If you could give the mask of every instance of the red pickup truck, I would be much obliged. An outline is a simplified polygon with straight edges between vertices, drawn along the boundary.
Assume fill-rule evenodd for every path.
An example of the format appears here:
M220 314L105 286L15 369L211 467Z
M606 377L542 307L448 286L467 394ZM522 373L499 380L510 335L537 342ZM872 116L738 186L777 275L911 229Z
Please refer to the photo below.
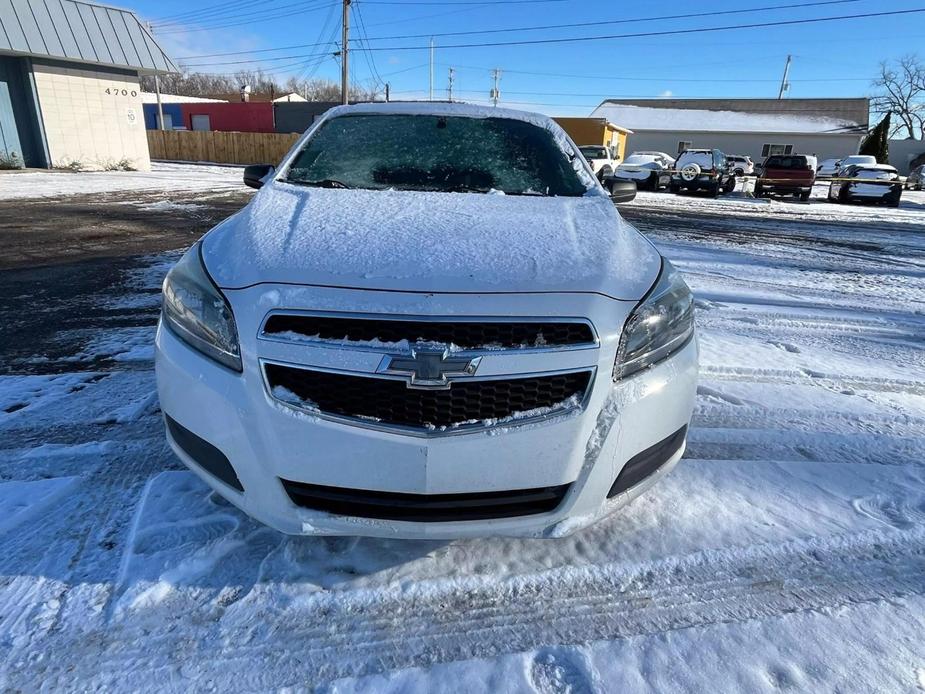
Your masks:
M798 196L801 201L807 201L810 196L815 179L815 165L806 155L775 155L768 157L762 165L755 186L754 193L755 197L761 197L773 194L784 194Z

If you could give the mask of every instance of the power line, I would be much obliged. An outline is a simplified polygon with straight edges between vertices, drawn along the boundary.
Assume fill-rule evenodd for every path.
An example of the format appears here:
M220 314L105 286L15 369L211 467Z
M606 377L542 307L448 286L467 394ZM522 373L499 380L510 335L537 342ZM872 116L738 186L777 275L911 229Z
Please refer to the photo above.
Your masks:
M174 27L196 22L204 22L208 23L219 22L268 13L275 13L287 9L308 5L317 4L319 0L300 0L284 5L280 5L271 8L244 12L228 13L246 7L249 11L253 6L269 4L278 0L263 0L236 8L232 8L203 15L171 21L155 22L151 23L154 28Z
M673 19L703 17L730 14L736 14L802 7L858 2L862 0L824 0L813 3L778 5L738 10L718 11L628 19L612 20L605 20L600 22L520 27L515 27L436 34L432 36L448 36L470 34L488 34L501 32L528 31L544 29L556 29L570 27L593 26L628 23L635 23ZM283 50L290 50L307 47L313 47L313 44L296 44L277 48L192 56L186 58L211 57ZM412 35L366 38L367 46L369 41L384 41L411 38L429 38L431 34ZM372 0L363 0L368 3Z
M562 24L513 27L426 34L414 34L383 37L370 37L372 41L436 37L444 37L546 30L590 27L659 21L754 13L779 10L856 3L864 0L821 0L816 2L800 3L731 10L728 10L634 18Z
M530 4L568 2L570 0L465 0L457 2L449 2L438 0L409 0L404 2L400 2L396 0L367 0L367 4L378 4L398 6L430 5L453 6L480 5L505 5Z
M306 14L328 8L331 5L319 5L319 6L303 8L284 12L278 12L282 7L274 9L268 13L266 10L226 17L217 20L225 23L212 24L191 27L168 24L167 28L155 27L160 34L183 33L214 30L259 23L300 14ZM252 17L247 19L240 19L240 21L224 22L228 19L238 19L244 17ZM304 3L294 3L286 7L302 5Z
M518 70L505 68L506 73L546 77L584 78L612 81L636 81L641 82L660 81L700 83L711 82L746 83L757 82L769 82L778 83L780 79L750 78L679 78L672 76L650 76L630 77L607 75L584 75L563 73L541 72ZM871 77L860 77L858 78L813 78L788 80L792 82L830 82L871 81ZM465 69L490 72L493 68L486 67L459 65L454 63L453 67Z
M536 39L515 41L447 44L441 46L445 49L466 49L504 46L505 47L550 44L563 44L580 42L661 36L684 35L745 29L788 26L823 23L836 21L916 14L925 12L925 7L905 10L899 10L827 17L752 23L714 27L704 27L689 29L670 30L563 38ZM392 46L390 47L372 47L367 50L373 51L393 51L426 50L427 46Z
M371 75L377 84L377 88L384 83L376 67L373 54L367 50L363 50L363 41L365 40L368 49L368 37L360 8L360 4L359 0L353 0L352 7L358 26L359 32L359 39L357 49L362 51Z

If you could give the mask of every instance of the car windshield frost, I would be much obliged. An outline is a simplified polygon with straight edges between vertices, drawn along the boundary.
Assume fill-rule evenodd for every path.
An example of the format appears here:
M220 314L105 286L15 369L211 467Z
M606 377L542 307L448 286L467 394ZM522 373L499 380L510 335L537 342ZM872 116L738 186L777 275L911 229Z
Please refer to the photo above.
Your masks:
M306 143L290 167L285 182L335 188L391 189L414 191L465 192L486 193L493 190L510 194L564 196L581 196L587 192L572 163L547 130L527 122L509 118L482 118L434 115L343 115L326 121Z

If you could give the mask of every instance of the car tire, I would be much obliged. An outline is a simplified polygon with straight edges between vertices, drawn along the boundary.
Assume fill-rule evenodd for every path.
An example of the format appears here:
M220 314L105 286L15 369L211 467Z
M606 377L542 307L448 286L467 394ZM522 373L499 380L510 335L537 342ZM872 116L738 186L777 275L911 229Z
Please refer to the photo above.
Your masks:
M754 188L754 192L753 194L755 198L762 198L764 195L764 190L760 183L756 183Z
M659 187L659 176L657 172L653 172L650 176L647 183L647 187L652 191L658 191Z
M730 176L726 181L722 187L723 194L729 194L734 192L737 182L735 177Z
M708 193L711 198L716 198L720 195L722 188L722 184L720 180L717 181L712 187L708 189Z
M913 188L917 191L921 191L922 189L922 185L920 184L916 184Z
M741 168L736 168L734 171L735 176L740 177L741 177L745 175L745 171Z
M669 192L673 194L680 194L680 190L681 190L680 186L674 183L669 183Z
M807 192L802 192L799 194L799 198L801 202L808 202L810 197L811 192L809 191L805 191Z

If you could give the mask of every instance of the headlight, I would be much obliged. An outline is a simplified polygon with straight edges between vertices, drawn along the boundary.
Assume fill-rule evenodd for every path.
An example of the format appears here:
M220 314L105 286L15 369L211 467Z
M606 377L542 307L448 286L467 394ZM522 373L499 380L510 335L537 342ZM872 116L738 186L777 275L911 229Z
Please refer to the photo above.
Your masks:
M663 260L662 269L655 285L629 316L620 341L614 371L614 380L627 377L666 358L686 345L694 334L693 299L690 290L680 275L667 260Z
M242 366L236 325L229 304L208 275L201 258L201 243L190 248L166 276L163 287L162 320L181 339L193 348L233 370L241 372Z

